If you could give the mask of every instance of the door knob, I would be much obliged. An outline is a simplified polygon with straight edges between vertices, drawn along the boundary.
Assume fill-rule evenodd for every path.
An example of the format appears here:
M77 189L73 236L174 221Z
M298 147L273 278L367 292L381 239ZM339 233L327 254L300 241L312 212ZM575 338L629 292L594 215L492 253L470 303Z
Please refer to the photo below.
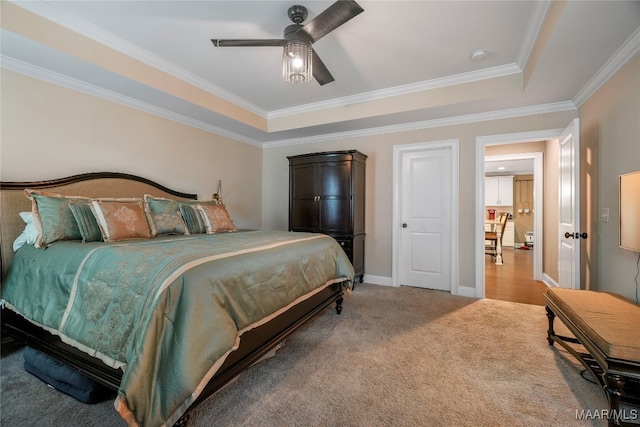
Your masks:
M403 228L407 228L407 224L405 223L403 223L402 226Z
M585 232L581 233L577 232L575 233L565 232L564 236L565 238L586 239L588 238L588 234Z

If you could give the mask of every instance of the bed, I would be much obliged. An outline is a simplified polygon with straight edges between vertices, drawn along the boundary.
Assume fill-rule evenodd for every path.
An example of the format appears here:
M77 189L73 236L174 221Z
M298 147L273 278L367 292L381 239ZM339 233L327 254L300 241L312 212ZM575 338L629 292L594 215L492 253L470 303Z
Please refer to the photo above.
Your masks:
M242 371L258 361L313 316L335 302L337 314L341 312L344 292L350 288L355 273L345 254L333 238L319 234L235 229L228 221L218 229L220 209L227 212L220 200L196 201L196 195L175 191L144 178L120 173L90 173L49 181L0 183L0 244L2 268L2 332L82 372L86 376L118 392L114 406L129 425L182 425L188 417L188 411L226 385ZM41 224L37 241L25 244L14 253L13 242L24 235L25 223L19 214L37 205L41 212L40 223L46 224L46 215L56 214L54 203L47 213L45 205L65 199L64 216L72 206L75 231L80 229L80 237L52 238L49 230ZM141 205L149 224L149 235L134 230L132 219L124 230L111 226L110 219L123 212L121 203L132 203L126 213ZM180 226L157 214L156 207L180 206ZM102 238L91 238L91 225L84 225L87 204L102 233Z

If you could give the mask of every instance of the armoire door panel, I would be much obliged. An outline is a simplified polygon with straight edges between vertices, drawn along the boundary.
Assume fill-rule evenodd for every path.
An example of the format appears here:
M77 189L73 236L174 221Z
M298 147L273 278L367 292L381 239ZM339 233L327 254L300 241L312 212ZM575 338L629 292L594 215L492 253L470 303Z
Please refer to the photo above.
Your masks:
M320 199L319 225L319 229L324 232L332 233L349 234L351 229L350 201L343 199Z
M297 166L292 169L293 178L291 188L292 193L291 195L294 199L303 198L308 198L312 199L318 195L317 182L316 176L317 166L313 164L309 165L303 165Z
M351 194L350 162L326 162L319 165L319 194L322 197L337 196L345 197Z
M290 229L297 231L317 231L318 229L317 201L304 199L299 199L297 200L293 200L291 209L292 213L290 220Z

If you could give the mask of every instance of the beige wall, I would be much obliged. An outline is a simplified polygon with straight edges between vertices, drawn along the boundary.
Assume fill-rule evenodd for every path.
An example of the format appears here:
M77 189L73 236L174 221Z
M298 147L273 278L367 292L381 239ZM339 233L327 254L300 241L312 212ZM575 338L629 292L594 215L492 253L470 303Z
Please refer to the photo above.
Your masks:
M640 54L636 54L633 59L628 62L579 109L580 123L582 181L581 186L583 230L588 232L590 237L583 243L583 287L615 292L636 300L638 291L636 282L638 253L621 249L619 245L619 174L640 170ZM610 219L607 224L600 221L601 208L609 208Z
M6 181L47 179L92 171L120 171L141 175L182 191L195 192L206 198L214 191L216 179L223 179L223 195L238 226L287 230L288 214L288 155L340 149L358 149L367 155L367 216L366 271L368 275L390 278L392 259L392 154L394 145L459 139L459 147L459 249L459 286L475 287L475 196L477 184L475 174L476 137L563 128L578 114L572 111L432 128L318 143L259 148L236 142L204 131L32 78L2 70L2 89L0 178ZM638 54L580 108L583 228L591 237L583 243L583 286L618 292L634 298L637 254L618 248L618 223L617 178L619 174L640 169L640 59ZM545 198L557 199L557 189L550 185L552 169L545 168ZM556 279L550 266L553 262L553 246L545 246L545 272ZM607 225L599 222L599 210L609 207L611 220ZM545 242L554 234L553 222L545 222ZM545 161L551 164L554 160L547 147Z
M263 164L264 171L263 192L263 227L270 229L288 229L288 163L286 156L321 151L355 149L368 155L367 166L366 229L367 233L366 250L366 274L391 279L392 271L392 207L393 199L392 176L392 158L394 145L459 139L459 207L460 211L459 228L459 286L475 287L475 199L476 185L475 170L476 138L482 136L564 128L577 116L577 110L557 113L433 128L319 143L293 145L265 148Z
M204 131L46 82L9 71L2 70L2 99L0 145L0 178L4 181L26 181L57 178L85 172L108 171L132 173L151 179L171 188L208 198L214 192L217 179L223 180L223 197L237 226L249 228L261 228L262 166L262 149L227 139Z

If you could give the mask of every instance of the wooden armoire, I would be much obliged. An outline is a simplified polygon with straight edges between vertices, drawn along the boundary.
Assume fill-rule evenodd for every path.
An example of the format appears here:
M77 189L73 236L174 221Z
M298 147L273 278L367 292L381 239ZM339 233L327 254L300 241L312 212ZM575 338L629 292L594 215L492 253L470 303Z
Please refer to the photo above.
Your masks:
M339 242L354 266L356 276L362 284L364 274L365 238L365 176L367 156L355 150L305 154L288 157L289 161L290 188L289 195L289 231L316 232L327 234L333 237Z

